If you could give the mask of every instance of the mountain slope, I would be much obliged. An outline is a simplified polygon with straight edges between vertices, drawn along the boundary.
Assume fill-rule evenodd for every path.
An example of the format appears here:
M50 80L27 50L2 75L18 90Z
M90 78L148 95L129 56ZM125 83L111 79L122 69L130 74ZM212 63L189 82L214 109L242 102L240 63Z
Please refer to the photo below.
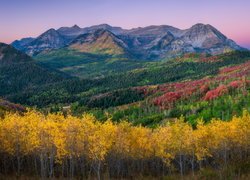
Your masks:
M53 83L63 80L64 78L62 74L54 71L49 70L38 65L35 61L25 54L6 44L0 43L0 96L3 96L24 91L32 87L37 86L41 86L46 84Z
M89 33L78 36L75 40L70 43L69 48L72 49L76 50L80 52L90 53L97 54L119 55L125 54L126 48L127 50L127 46L124 42L109 31L102 29L100 29L93 32L94 33Z
M26 46L27 45L33 41L34 40L36 39L34 38L28 37L30 38L24 38L20 40L17 40L12 43L13 44L11 45L17 49L24 51Z

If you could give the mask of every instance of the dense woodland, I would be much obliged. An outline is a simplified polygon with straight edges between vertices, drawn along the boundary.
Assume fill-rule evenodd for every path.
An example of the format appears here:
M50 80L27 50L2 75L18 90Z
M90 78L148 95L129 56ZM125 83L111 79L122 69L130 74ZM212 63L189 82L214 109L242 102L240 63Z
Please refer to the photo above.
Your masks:
M164 124L153 129L140 126L133 126L129 123L125 121L118 123L113 123L109 120L103 123L99 121L92 115L88 114L84 114L82 118L52 114L44 115L34 111L29 111L23 115L10 113L0 120L0 174L17 176L25 175L37 177L65 177L92 178L97 177L97 179L109 178L152 177L165 177L175 175L176 177L186 175L210 178L237 178L249 175L250 161L249 157L250 145L249 141L250 137L250 115L246 110L241 117L234 116L231 121L225 122L218 119L213 119L210 123L205 125L203 120L199 119L198 126L194 129L181 118L171 122L169 121Z

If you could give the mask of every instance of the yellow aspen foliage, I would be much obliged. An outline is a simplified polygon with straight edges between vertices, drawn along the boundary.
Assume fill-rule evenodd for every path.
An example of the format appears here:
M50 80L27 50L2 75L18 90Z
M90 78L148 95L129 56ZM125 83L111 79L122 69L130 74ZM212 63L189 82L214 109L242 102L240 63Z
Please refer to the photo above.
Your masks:
M96 121L94 117L90 115L85 115L82 120L85 124L83 128L85 130L85 134L86 156L92 161L103 161L111 148L114 142L114 140L116 132L116 126L110 121L109 120L104 123L99 123L101 122Z
M129 150L130 156L136 158L148 158L152 156L153 151L151 138L152 134L152 130L150 129L139 126L137 127L131 127L131 129L128 138L127 136L130 145Z
M63 125L61 134L62 132L64 135L63 139L64 141L61 147L62 148L60 151L62 156L63 155L69 157L73 157L77 158L83 155L84 155L85 147L85 131L83 127L84 127L84 121L81 120L75 117L69 116L65 119Z
M174 152L171 149L171 139L170 141L171 135L171 128L168 126L164 126L166 127L160 127L154 131L153 135L152 136L152 145L154 152L155 156L160 158L162 159L164 163L169 164L171 160L173 160L175 156Z
M208 126L204 125L204 124L203 120L199 120L197 126L197 130L193 132L193 135L195 139L194 143L195 153L196 158L200 161L201 160L204 158L213 155L209 152L211 152L210 147L211 144L213 140L212 140L213 135L209 130ZM210 141L211 139L212 141Z
M21 116L17 114L6 114L5 118L1 122L0 138L1 140L1 147L4 151L10 153L8 154L13 154L20 153L20 155L25 155L31 152L39 146L38 135L38 128L39 120L41 116L40 114L33 111L30 111L25 114L25 116Z
M187 123L185 123L183 118L180 118L182 119L176 121L175 123L171 125L170 134L170 142L169 147L171 151L176 153L177 154L183 154L187 152L189 152L192 147L192 127Z
M159 159L165 166L173 165L176 161L181 174L185 173L185 168L192 166L193 173L198 162L209 159L221 164L227 165L230 159L231 164L246 160L250 149L250 115L246 110L241 117L233 117L231 121L223 121L219 119L213 119L209 124L204 124L202 120L198 120L198 126L194 129L182 118L166 125L159 126L154 129L141 126L133 126L129 123L124 121L116 124L109 120L103 123L99 121L91 114L85 114L80 118L69 115L65 117L63 114L48 114L47 116L35 111L30 110L23 115L12 113L7 113L0 121L0 156L6 154L14 159L18 159L18 171L21 171L22 162L21 158L29 157L35 157L34 163L41 168L41 173L44 178L48 171L51 178L54 172L58 170L58 166L62 167L63 171L70 166L72 177L78 166L79 162L83 162L80 167L85 168L93 167L100 178L102 163L110 167L109 162L118 168L116 172L122 173L121 168L129 166L137 168L138 162L146 161L157 163ZM141 163L140 169L144 168ZM0 158L1 162L5 158ZM112 167L108 169L112 172ZM135 166L130 164L135 163ZM37 162L40 161L39 166ZM129 168L125 171L128 172Z
M46 118L42 119L40 124L39 125L39 131L38 129L40 144L38 151L43 154L49 154L49 156L53 156L57 155L57 157L60 157L61 153L61 152L57 151L60 150L63 145L64 141L64 137L62 133L61 132L61 128L63 124L63 119L65 118L61 115L59 115L49 114Z
M117 126L117 131L115 137L114 143L112 149L112 153L113 153L119 156L128 158L130 154L130 142L129 138L131 131L131 124L125 121L123 121L115 126Z

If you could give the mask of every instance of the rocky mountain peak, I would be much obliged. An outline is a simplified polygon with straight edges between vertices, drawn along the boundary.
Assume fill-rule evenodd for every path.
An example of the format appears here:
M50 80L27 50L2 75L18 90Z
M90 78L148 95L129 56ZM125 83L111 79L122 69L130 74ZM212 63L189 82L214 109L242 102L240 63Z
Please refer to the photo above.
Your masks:
M48 30L41 35L40 36L40 37L45 35L52 34L53 35L54 34L58 34L58 32L53 28L52 28Z
M26 45L25 50L27 54L31 55L35 55L43 51L53 49L57 49L63 47L67 42L67 41L59 32L52 28L53 29L50 29L41 35L29 44Z
M212 26L208 24L207 25L199 23L193 26L189 29L187 29L185 33L182 37L183 40L189 44L190 44L195 48L207 49L211 48L224 44L227 39L227 37L225 36L215 28Z
M198 23L196 24L191 27L191 29L194 28L204 28L205 27L206 28L213 27L209 24Z
M62 35L53 28L52 28L48 30L39 36L38 38L47 37L51 36L50 37L60 36Z
M73 25L72 27L62 27L57 30L57 32L58 32L62 35L66 37L68 40L69 38L69 41L75 38L81 34L84 33L84 30L82 29L77 25Z
M76 30L80 30L81 28L77 25L76 24L71 27L71 28Z
M109 31L117 35L118 34L124 33L126 31L120 27L114 27L110 25L106 24L99 24L101 25L96 25L89 27L83 29L87 32L93 32L99 29L104 29Z
M114 34L108 30L104 28L99 28L101 29L96 29L98 30L94 31L94 35L99 36L104 35L104 34L113 36Z

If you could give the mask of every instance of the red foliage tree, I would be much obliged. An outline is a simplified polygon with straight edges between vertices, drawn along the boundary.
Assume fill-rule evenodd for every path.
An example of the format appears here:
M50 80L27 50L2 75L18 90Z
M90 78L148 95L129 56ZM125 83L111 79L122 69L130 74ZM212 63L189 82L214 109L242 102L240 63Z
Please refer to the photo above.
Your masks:
M182 97L183 94L180 92L169 92L155 99L154 102L155 105L163 107L168 108L172 107L175 102Z
M227 86L223 85L220 85L220 86L213 90L208 91L205 96L204 99L205 100L207 101L215 99L223 95L228 93L228 89Z
M234 89L243 87L244 85L244 83L242 81L238 80L239 81L234 81L230 82L228 86L231 88L235 88Z

